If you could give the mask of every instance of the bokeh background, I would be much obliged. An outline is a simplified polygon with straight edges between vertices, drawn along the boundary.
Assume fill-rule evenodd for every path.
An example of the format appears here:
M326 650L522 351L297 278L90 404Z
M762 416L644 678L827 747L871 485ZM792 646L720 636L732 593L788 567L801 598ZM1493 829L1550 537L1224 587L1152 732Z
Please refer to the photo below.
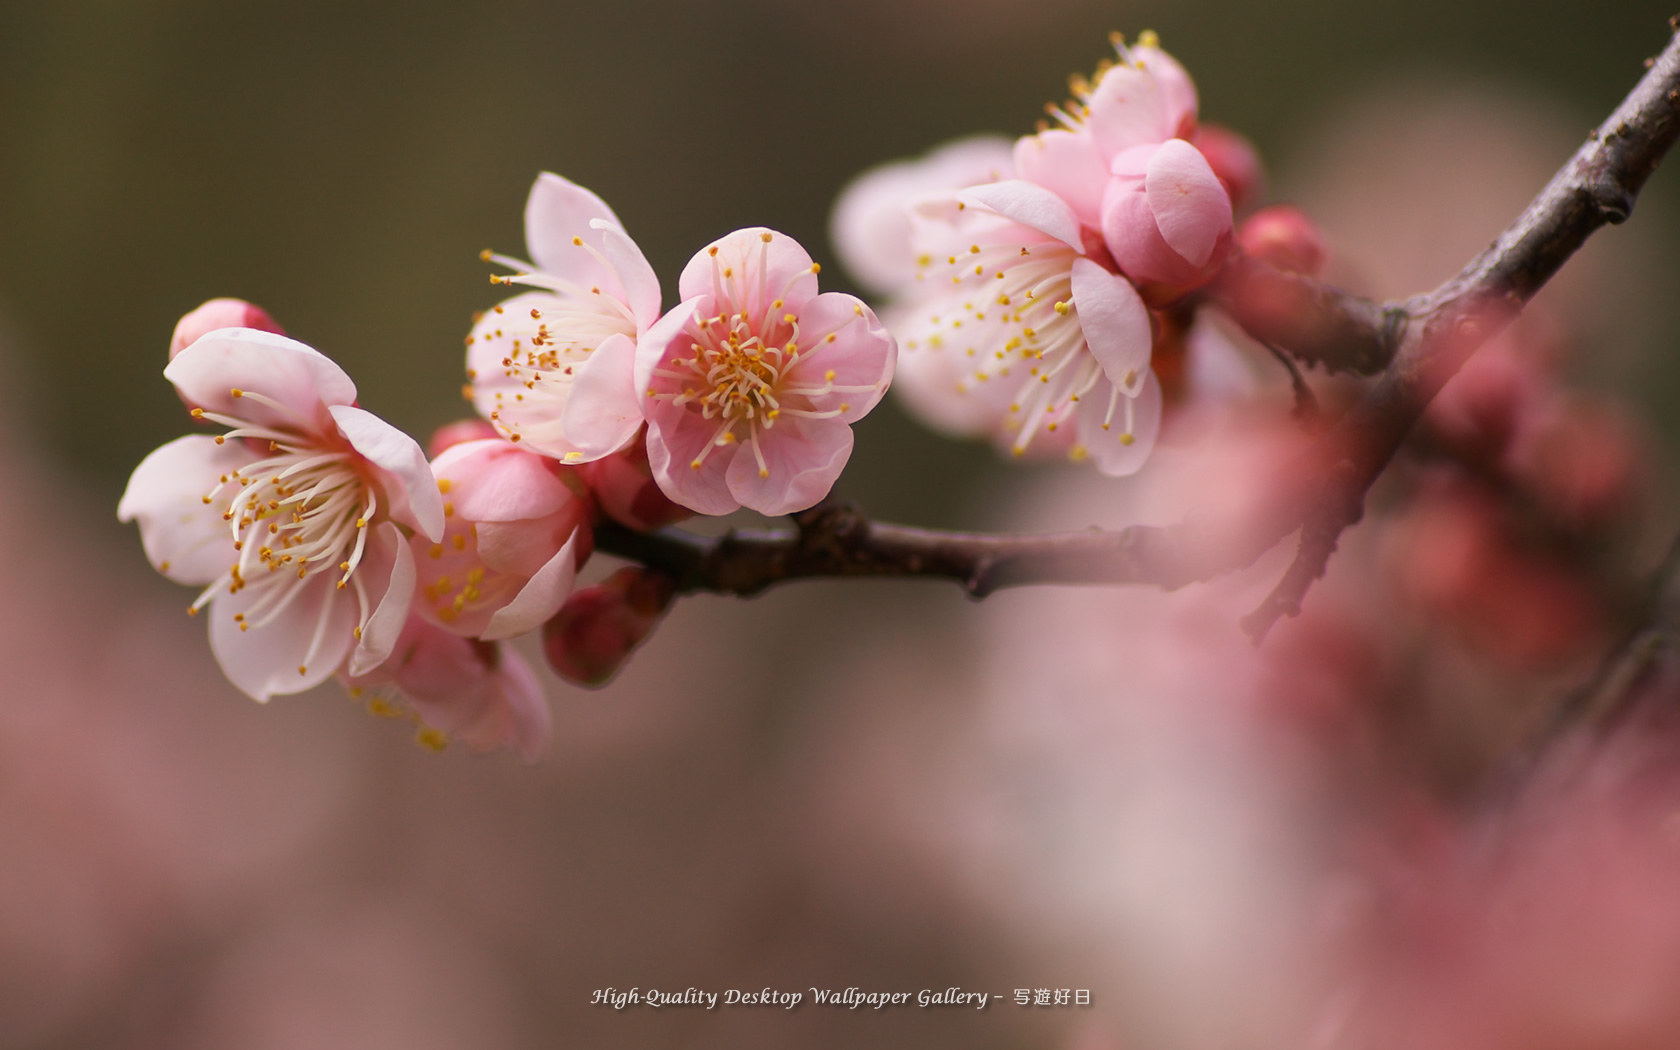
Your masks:
M403 726L367 716L332 687L258 707L222 681L180 591L152 574L114 509L129 470L186 422L160 372L174 320L214 295L250 298L355 376L364 405L418 436L461 415L462 342L472 312L496 300L479 249L522 254L521 206L536 172L555 170L604 195L667 283L709 238L747 224L795 235L844 289L825 235L830 201L862 168L977 130L1020 134L1107 50L1106 32L1153 27L1198 80L1204 117L1249 134L1268 162L1272 198L1300 201L1324 224L1343 280L1377 295L1432 287L1498 232L1620 97L1667 38L1663 0L1140 2L953 0L553 2L442 5L69 0L0 7L0 532L8 557L0 619L0 1045L11 1047L1043 1046L1233 1045L1206 1015L1210 1001L1268 1032L1288 1027L1269 1009L1235 1008L1306 893L1290 876L1303 853L1276 845L1316 830L1259 751L1157 714L1131 699L1137 679L1160 695L1220 688L1174 677L1231 649L1241 601L1265 575L1231 581L1170 666L1134 678L1136 651L1089 657L1183 604L1073 592L1003 595L978 608L937 584L800 585L751 601L687 599L615 684L598 693L551 685L557 742L542 764L419 749ZM1656 481L1627 542L1637 561L1672 501L1661 486L1678 415L1680 182L1660 170L1627 227L1600 234L1546 297L1578 381L1625 404ZM1019 467L923 431L890 401L863 425L839 492L882 518L939 526L1068 528L1123 519L1160 481L1114 482L1055 467ZM892 1012L624 1011L589 1005L595 988L810 988L1092 988L1093 1007ZM1183 791L1186 767L1223 770Z

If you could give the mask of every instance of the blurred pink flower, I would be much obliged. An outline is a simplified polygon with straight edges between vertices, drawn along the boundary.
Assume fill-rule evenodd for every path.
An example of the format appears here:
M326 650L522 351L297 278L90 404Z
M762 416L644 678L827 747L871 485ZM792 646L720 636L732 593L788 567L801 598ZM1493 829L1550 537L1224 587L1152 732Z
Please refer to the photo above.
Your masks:
M206 586L191 608L194 613L215 601L209 635L216 660L233 683L257 700L308 689L349 661L350 673L363 673L386 658L406 617L415 577L404 529L435 537L443 532L443 508L422 451L412 439L355 405L356 388L339 366L309 347L279 335L250 329L224 329L207 333L175 357L164 371L197 417L232 428L225 435L182 437L151 453L136 469L118 506L119 519L138 521L147 555L157 569L176 582Z
M438 627L417 615L410 615L387 660L364 675L346 676L345 683L353 699L365 699L378 714L410 713L422 726L420 741L437 749L454 737L476 752L508 747L529 762L542 755L550 740L551 720L543 689L532 669L509 643L467 638Z
M916 280L915 254L911 248L910 209L920 198L1014 177L1013 144L1002 136L975 136L949 142L917 158L878 165L855 177L838 196L830 218L830 239L844 268L860 285L879 295L899 294Z
M571 591L577 570L592 550L589 500L560 477L553 461L499 439L469 441L446 449L432 464L436 490L442 495L443 534L435 540L417 536L411 541L420 576L418 611L427 619L461 635L492 640L505 639L533 630L557 611Z
M648 424L647 447L654 478L672 500L703 514L725 514L744 506L770 516L808 508L826 496L851 453L851 425L875 407L892 379L897 346L862 301L840 293L817 294L817 267L794 239L763 228L738 230L694 256L680 277L679 289L684 301L644 334L636 350L636 386Z
M477 320L467 339L469 392L479 412L512 441L567 462L582 462L606 455L630 443L642 421L631 380L635 341L660 314L661 297L657 276L610 208L595 194L557 175L543 172L532 188L525 214L527 245L535 265L488 253L484 257L520 271L492 282L538 288L499 304Z

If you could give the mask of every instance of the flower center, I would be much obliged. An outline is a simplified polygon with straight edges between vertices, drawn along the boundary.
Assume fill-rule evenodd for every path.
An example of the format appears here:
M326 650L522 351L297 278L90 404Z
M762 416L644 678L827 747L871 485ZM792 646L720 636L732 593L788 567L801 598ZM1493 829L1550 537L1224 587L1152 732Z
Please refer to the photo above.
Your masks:
M234 415L194 408L192 415L230 427L228 432L215 438L219 445L232 438L267 445L268 455L225 474L203 498L203 504L220 512L237 556L228 573L207 586L188 611L195 613L220 593L235 594L249 587L262 587L264 592L246 611L234 615L242 630L264 626L280 615L304 590L307 578L325 572L338 572L337 589L354 588L360 605L359 625L365 625L369 614L367 591L356 574L366 548L368 532L379 506L376 491L362 472L362 459L342 438L329 442L278 402L256 392L233 389L234 399L260 403L294 419L291 423L259 423Z

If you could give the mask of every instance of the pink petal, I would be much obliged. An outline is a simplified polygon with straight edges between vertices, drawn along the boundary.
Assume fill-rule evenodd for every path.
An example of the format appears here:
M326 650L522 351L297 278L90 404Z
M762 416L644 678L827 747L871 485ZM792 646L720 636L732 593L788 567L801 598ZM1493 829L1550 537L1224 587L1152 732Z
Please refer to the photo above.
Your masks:
M867 391L839 391L810 398L810 407L818 411L839 410L842 404L848 406L839 418L854 423L878 404L892 380L897 355L896 342L881 325L874 313L857 298L841 293L823 293L810 302L799 315L801 356L787 374L789 382L807 386L820 386L830 382L841 387L872 387ZM825 378L832 371L832 381Z
M1046 188L1066 202L1081 224L1094 228L1100 225L1102 198L1109 174L1092 136L1063 129L1054 129L1021 138L1015 146L1015 165L1021 178Z
M267 582L256 582L234 594L222 594L205 611L210 617L209 637L213 654L228 679L245 694L265 703L272 695L302 692L327 679L343 664L353 645L359 610L354 592L337 588L338 573L318 572L303 580L280 573ZM242 631L233 616L245 613L273 587L305 587L274 622Z
M804 419L785 416L770 429L758 432L759 449L766 465L763 474L752 449L743 443L727 469L727 486L735 502L771 517L810 508L827 496L851 454L854 439L850 427L837 419Z
M430 467L439 482L448 481L448 500L462 519L473 522L496 522L543 517L560 511L575 497L554 472L549 460L500 439L467 442L444 451Z
M302 343L277 334L250 329L222 329L208 333L179 353L163 371L187 402L211 411L233 415L262 425L284 424L312 428L324 427L321 406L348 405L356 399L356 388L346 373L328 358ZM279 411L253 400L232 397L232 389L249 389L281 404Z
M1157 92L1161 100L1161 115L1164 138L1178 137L1185 138L1195 131L1199 101L1194 83L1182 65L1160 48L1139 46L1132 49L1133 58L1155 80Z
M340 431L354 449L381 471L387 496L394 504L386 509L397 521L415 528L435 542L442 536L444 526L442 500L423 451L414 439L365 410L347 405L331 405L329 410Z
M711 447L719 425L714 421L702 419L701 414L667 402L656 404L648 413L647 446L651 471L662 492L673 501L701 514L722 515L738 510L741 503L732 496L725 477L731 458L741 452L740 445ZM690 465L703 455L699 469Z
M1119 178L1112 180L1105 199L1103 229L1105 243L1121 271L1136 284L1192 285L1197 277L1197 270L1167 244L1158 229L1146 195L1141 187L1128 186Z
M1072 268L1072 297L1079 323L1091 352L1111 382L1125 383L1127 375L1147 368L1151 356L1153 338L1148 309L1130 282L1085 259L1077 259Z
M1017 388L995 379L980 381L975 377L977 357L968 356L966 343L945 339L949 324L936 324L931 318L960 314L967 291L960 290L914 307L892 308L887 312L886 327L900 336L900 351L896 357L892 389L921 422L952 437L980 437L999 429Z
M657 381L654 374L670 357L686 352L689 341L683 331L690 321L704 310L712 309L712 299L708 296L691 298L675 307L641 335L637 343L632 377L634 390L640 403L641 412L645 418L651 414L653 404L647 392L663 381Z
M1202 267L1208 263L1219 240L1230 232L1232 225L1231 203L1226 191L1201 153L1183 139L1173 139L1163 144L1150 161L1145 180L1145 191L1161 235L1168 245L1194 267Z
M1176 134L1177 109L1155 78L1145 71L1122 65L1107 70L1097 85L1088 104L1089 112L1084 123L1094 138L1100 155L1109 158L1128 148L1162 142Z
M535 629L557 612L573 589L577 568L575 557L577 538L575 533L542 569L533 575L511 602L496 611L479 637L492 641L510 638Z
M594 461L617 451L628 444L644 421L634 380L636 345L628 336L614 334L603 340L576 371L571 393L561 419L565 433L580 455L564 457L568 463Z
M661 292L657 276L639 248L618 225L602 219L593 219L590 224L591 229L599 231L602 237L602 251L625 292L624 302L631 308L639 332L650 325L660 316Z
M545 172L539 175L532 187L525 210L525 237L532 261L544 272L573 281L587 289L605 272L593 255L573 244L573 238L590 233L592 220L602 220L622 230L622 224L607 204L594 193L556 174Z
M541 683L529 664L509 644L498 645L499 665L493 673L494 683L501 700L491 732L482 721L460 732L461 739L471 748L511 747L526 762L534 762L547 750L551 735L551 715Z
M119 503L118 518L123 522L138 521L144 549L153 566L176 583L206 585L225 573L235 558L229 526L218 511L202 502L222 476L258 458L242 441L227 441L218 445L213 437L199 435L179 438L151 452L134 471Z
M478 560L488 569L517 576L523 579L535 575L570 537L575 530L587 524L581 505L573 515L557 514L535 519L478 523L476 527L476 551Z
M753 318L761 318L775 299L783 300L784 308L796 312L817 293L817 279L810 256L792 237L760 226L734 231L697 253L684 269L679 280L679 292L683 300L709 294L721 306L727 305L731 311L744 308Z
M1083 253L1079 220L1068 203L1048 189L1023 180L1011 180L971 188L959 194L959 200L971 207L980 206L1065 243Z
M1127 429L1128 398L1122 393L1107 429L1102 427L1112 390L1109 384L1101 383L1081 400L1078 421L1079 442L1099 471L1107 476L1124 476L1136 473L1149 458L1159 431L1162 406L1161 388L1153 372L1145 372L1142 385L1135 400L1131 400L1131 429Z
M370 550L357 570L359 576L377 568L384 580L364 579L364 586L380 585L372 591L377 596L375 607L362 629L361 637L351 655L348 672L352 676L362 675L385 661L390 655L407 621L416 585L416 567L411 549L394 523L387 521L379 524L369 542L370 549L377 542L377 551Z

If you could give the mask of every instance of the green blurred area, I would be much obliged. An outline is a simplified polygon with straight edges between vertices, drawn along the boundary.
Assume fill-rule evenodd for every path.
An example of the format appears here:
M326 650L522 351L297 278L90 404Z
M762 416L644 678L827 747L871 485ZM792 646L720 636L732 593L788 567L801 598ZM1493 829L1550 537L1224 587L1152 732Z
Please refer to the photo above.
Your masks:
M460 414L461 342L472 312L495 301L480 248L522 254L521 205L534 174L553 169L596 190L612 204L669 286L690 253L725 230L760 223L793 234L827 265L826 211L837 190L859 169L970 131L1027 132L1070 71L1087 70L1107 51L1107 30L1153 27L1200 81L1204 117L1249 133L1276 169L1311 165L1291 152L1301 131L1349 95L1397 70L1486 79L1580 117L1583 132L1623 94L1665 39L1667 8L1656 0L1345 3L1328 0L1099 3L920 2L772 3L768 0L446 5L109 1L0 5L0 320L20 396L7 399L47 456L115 498L124 477L145 451L183 430L181 409L159 374L173 321L205 298L233 294L262 304L296 335L339 360L358 381L364 404L418 435ZM883 514L945 524L976 477L997 468L988 449L954 445L918 429L889 404L863 427L842 491ZM1649 196L1676 199L1671 177L1657 178ZM1675 210L1644 203L1637 223ZM823 277L843 287L838 266Z

